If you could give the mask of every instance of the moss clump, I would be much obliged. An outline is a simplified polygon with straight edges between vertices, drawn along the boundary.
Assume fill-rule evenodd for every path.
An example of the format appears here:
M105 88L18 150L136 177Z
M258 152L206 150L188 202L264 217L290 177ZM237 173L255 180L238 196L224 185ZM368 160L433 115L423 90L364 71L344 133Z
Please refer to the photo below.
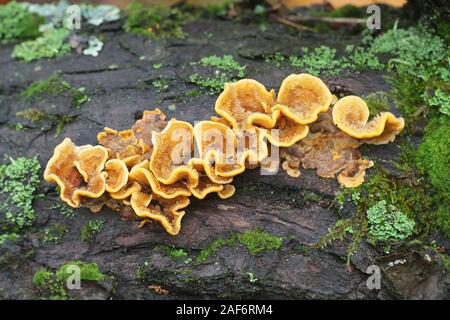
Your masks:
M311 50L305 47L301 49L302 53L301 56L292 55L288 58L292 67L300 68L306 72L316 76L337 76L344 72L357 72L363 70L380 70L384 68L384 66L374 54L368 50L362 47L356 47L351 45L346 47L346 56L338 57L336 49L326 46L321 46Z
M4 244L7 241L14 241L19 239L20 238L19 234L12 232L14 233L6 233L0 234L0 246Z
M46 113L36 108L28 108L18 112L17 111L16 116L32 122L32 123L39 122L43 120L50 120L56 128L55 133L55 137L58 137L65 126L65 125L74 121L79 117L77 116L68 115L62 114L56 114ZM15 130L24 130L26 127L22 123L17 123Z
M42 268L35 273L33 277L32 282L42 294L46 297L51 300L67 300L68 296L66 290L62 281L58 279L54 273L44 268Z
M241 66L231 55L225 55L221 57L215 55L204 57L199 61L191 63L192 67L199 65L205 68L205 72L213 76L204 76L197 73L190 75L189 81L207 90L208 94L214 94L223 90L225 83L235 81L245 77L245 66Z
M32 122L38 122L46 118L46 113L36 108L27 108L27 109L20 111L19 110L16 114L17 117L23 118Z
M19 230L25 227L29 227L33 224L35 217L35 212L33 206L33 201L39 196L38 189L40 181L40 177L39 173L41 168L37 156L31 158L21 157L15 159L9 158L9 163L0 165L0 193L2 196L2 202L0 206L0 212L5 215L8 226L2 226L3 229L7 227L9 231L14 230Z
M283 243L283 238L271 234L259 229L250 230L238 235L238 239L240 243L244 245L252 255L256 255L263 252L272 250L276 250L280 249Z
M428 178L432 186L438 193L436 196L437 209L435 210L436 218L436 224L445 235L450 236L450 187L449 183L450 177L450 120L445 116L441 116L430 121L426 128L423 143L419 146L416 158L416 162L418 167Z
M280 52L276 52L276 53L264 56L264 58L265 62L273 65L277 67L281 67L284 62L286 61L286 57L282 54Z
M21 92L21 96L22 96L28 99L33 99L42 100L44 96L48 95L53 96L62 95L60 94L68 95L72 97L72 106L78 107L89 100L89 97L85 94L85 90L83 87L79 88L75 88L70 85L67 81L63 80L57 75L54 75L45 80L39 80L29 85L25 90ZM34 109L28 109L22 116L39 115L43 116L41 111Z
M42 237L42 242L45 243L51 242L58 243L62 238L67 231L68 230L67 226L60 224L57 223L45 228L44 229L44 233Z
M31 13L23 6L13 1L5 5L0 5L0 40L15 40L34 39L40 35L39 28L40 24L44 23L44 18Z
M147 5L137 2L133 2L126 8L127 18L124 27L125 31L143 35L156 39L169 37L180 38L186 37L183 31L183 25L188 21L193 20L195 16L177 7L173 7L162 5Z
M209 245L205 248L200 251L195 260L196 263L202 263L208 260L209 257L211 256L221 248L227 246L232 246L236 245L237 241L237 236L234 234L227 238L222 238L216 239Z
M168 90L169 86L169 80L164 78L161 78L157 79L152 82L152 86L159 92L164 92Z
M69 35L69 31L65 29L55 29L47 32L34 40L25 41L15 46L12 53L12 57L22 59L28 62L39 59L48 58L52 58L65 55L70 51L70 47L66 40Z
M77 213L75 209L65 204L58 203L53 206L50 209L58 210L58 213L65 217L70 219L74 219Z
M375 116L379 114L381 112L388 111L390 110L390 106L388 101L388 97L387 93L382 91L377 91L379 92L374 92L369 94L369 95L364 96L364 100L365 100L369 108L370 114L371 116Z
M431 183L435 189L443 195L446 199L450 201L450 127L450 119L444 115L429 122L426 128L424 137L422 142L418 149L417 156L417 165L429 178Z
M105 221L101 219L96 219L90 221L83 226L80 232L82 240L85 241L93 241L98 233L100 232L104 225Z
M391 74L390 81L393 87L393 96L401 112L413 120L423 114L434 114L436 110L445 113L449 113L450 91L448 84L450 80L450 71L448 59L448 49L444 40L422 26L408 29L402 29L395 27L372 41L370 52L388 54L392 57L388 63Z
M93 281L101 281L105 279L105 275L100 271L98 265L95 263L87 263L79 260L75 260L67 263L63 265L58 269L56 273L56 277L61 281L66 282L69 277L73 274L73 271L68 269L74 266L78 267L80 270L80 280Z
M185 250L181 248L177 248L173 246L167 246L163 245L165 246L161 246L162 251L166 254L174 258L183 258L188 256L188 254Z
M39 269L33 276L32 282L37 289L38 289L45 299L56 300L67 300L69 297L65 286L67 281L74 273L70 268L74 266L78 267L80 271L80 281L101 281L105 279L105 275L100 271L96 263L88 263L76 260L65 264L59 267L59 268L55 273L44 268Z

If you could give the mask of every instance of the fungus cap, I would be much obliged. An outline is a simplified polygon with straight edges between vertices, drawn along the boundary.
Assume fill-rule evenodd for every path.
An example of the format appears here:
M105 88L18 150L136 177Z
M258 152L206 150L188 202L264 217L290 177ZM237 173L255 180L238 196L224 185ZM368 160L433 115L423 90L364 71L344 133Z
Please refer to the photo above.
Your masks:
M168 199L160 198L154 195L139 191L132 194L130 203L137 216L150 219L159 222L170 235L177 235L181 228L181 221L185 213L186 212L180 210L188 206L190 201L188 197L179 197L172 199ZM155 202L155 204L151 203Z
M136 137L141 144L143 149L144 153L151 152L153 145L151 140L152 138L153 132L161 132L165 127L167 125L166 116L159 108L152 110L145 110L141 119L137 120L132 127L132 129Z
M89 145L78 147L72 143L71 139L67 138L54 149L54 154L48 162L44 174L44 179L49 182L55 182L60 188L60 198L72 207L79 207L81 197L98 198L105 192L106 178L106 173L102 172L107 158L107 153L106 149L100 146L93 147Z
M124 161L117 159L111 159L106 162L104 171L107 173L106 182L106 191L112 193L118 192L121 189L127 184L129 171Z
M306 125L302 125L295 122L288 118L283 116L277 122L275 128L266 131L266 135L269 142L274 145L280 147L287 147L291 146L307 136L310 128Z
M173 183L168 185L160 183L156 178L152 172L148 169L149 165L148 160L144 160L142 163L132 168L130 175L130 179L137 182L141 185L145 186L150 187L152 191L159 196L167 199L171 199L175 198L179 196L189 196L192 194L186 184L181 181L177 181Z
M255 80L249 79L243 79L233 83L226 83L224 90L219 96L215 104L215 111L231 124L234 129L246 129L254 125L258 125L267 128L272 128L275 124L279 113L272 113L271 109L275 104L275 94L273 90L269 92L263 85Z
M198 173L188 162L191 158L193 150L193 128L191 124L187 122L171 119L166 127L162 132L153 134L152 141L154 148L150 161L150 169L155 176L157 180L164 184L171 184L180 180L187 179L189 184L193 186L197 185L199 177Z
M342 98L334 105L332 113L333 121L336 126L347 134L358 139L368 139L378 137L378 139L366 140L367 143L381 144L390 142L394 140L396 135L404 128L404 120L401 118L396 118L391 112L383 112L369 122L369 109L366 103L362 98L355 96L347 96Z
M278 94L277 105L272 108L273 111L280 110L282 114L297 123L305 125L316 121L319 113L327 111L331 103L333 98L331 93L323 81L318 78L308 74L292 74L283 80Z
M222 190L218 192L218 196L222 199L226 199L231 197L232 196L233 196L236 190L234 186L230 184L228 184L224 186L223 190Z
M375 164L369 160L360 160L353 163L351 167L342 171L338 176L338 182L345 187L350 188L354 188L360 186L364 181L365 174L365 170L373 166Z
M133 130L129 129L130 130L119 131L106 127L105 127L103 131L97 134L97 139L100 145L104 146L108 150L109 158L115 158L123 160L128 167L131 167L141 161L141 156L143 153L142 147L139 142L135 135Z

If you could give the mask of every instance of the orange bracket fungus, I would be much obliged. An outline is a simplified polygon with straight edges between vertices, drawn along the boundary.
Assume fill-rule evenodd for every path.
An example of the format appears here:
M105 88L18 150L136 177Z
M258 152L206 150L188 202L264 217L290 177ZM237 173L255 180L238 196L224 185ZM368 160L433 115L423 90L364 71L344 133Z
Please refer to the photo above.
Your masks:
M391 112L383 112L370 121L369 121L369 110L367 105L364 100L356 96L347 96L337 101L333 108L333 121L338 128L350 136L360 139L364 139L364 143L381 144L385 144L393 141L395 137L404 127L404 122L403 118L396 118Z
M53 155L48 162L44 175L45 180L59 185L61 199L73 207L85 206L98 213L104 205L119 212L123 219L142 219L140 226L152 221L160 223L169 235L176 235L180 232L182 219L192 196L202 200L212 192L222 199L232 197L236 190L232 183L233 177L248 169L259 167L276 173L273 167L280 165L292 177L301 177L301 168L315 169L318 176L325 178L335 178L344 187L356 187L364 182L365 170L373 166L373 162L363 158L358 148L362 144L384 144L394 140L404 127L404 119L395 117L391 112L383 112L369 121L369 110L364 100L355 96L348 96L338 100L319 78L307 74L289 75L282 83L277 96L274 90L269 91L260 83L250 78L227 84L215 103L215 110L220 117L214 116L193 126L187 122L174 119L167 121L164 113L159 109L143 112L143 116L130 129L122 131L106 128L97 135L99 146L76 146L68 137L56 147Z

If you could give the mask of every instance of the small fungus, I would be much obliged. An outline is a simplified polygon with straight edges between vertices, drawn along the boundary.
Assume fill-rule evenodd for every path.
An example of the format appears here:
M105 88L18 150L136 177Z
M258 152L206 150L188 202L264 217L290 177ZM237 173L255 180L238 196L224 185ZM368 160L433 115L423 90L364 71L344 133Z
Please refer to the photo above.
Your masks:
M276 105L272 110L280 110L282 114L289 118L297 123L305 125L316 121L320 112L326 112L328 109L333 99L332 94L322 80L309 74L301 74L297 75L293 74L284 79L281 85Z
M117 192L120 190L127 184L129 171L124 161L117 159L111 159L106 162L105 167L105 172L107 173L106 184L106 191L113 193Z
M274 90L269 92L263 85L256 81L251 79L244 79L233 83L227 83L223 91L219 96L215 105L215 111L231 124L234 129L245 129L250 128L254 125L258 125L267 128L273 128L280 113L272 113L271 109L275 104L275 94Z
M333 108L333 121L336 126L348 135L359 139L363 139L364 143L379 144L385 144L393 141L398 133L399 134L404 127L404 122L403 118L398 118L389 112L383 112L381 113L370 121L369 120L369 109L366 103L362 98L355 96L346 96L338 101Z
M75 146L68 137L62 143L55 148L54 154L47 164L44 174L44 179L49 182L55 182L60 188L60 193L61 199L74 208L79 206L81 197L98 198L105 192L106 179L107 173L102 171L107 159L107 153L106 149L100 146L95 146L87 145L79 147Z
M187 162L191 159L193 150L193 128L191 124L187 122L172 119L161 133L154 133L152 136L152 142L154 146L150 162L150 169L158 180L165 184L171 184L178 181L187 179L190 186L196 186L199 178L197 171L190 166Z

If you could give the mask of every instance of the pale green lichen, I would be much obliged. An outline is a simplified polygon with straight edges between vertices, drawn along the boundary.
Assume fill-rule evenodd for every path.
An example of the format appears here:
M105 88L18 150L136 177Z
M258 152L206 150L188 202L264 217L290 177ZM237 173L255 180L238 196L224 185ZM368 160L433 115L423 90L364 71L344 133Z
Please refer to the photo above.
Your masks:
M5 216L8 223L15 231L32 225L35 218L35 211L33 207L33 201L40 196L38 189L40 181L40 177L39 173L41 168L37 155L31 158L21 157L15 159L9 158L9 162L0 166L0 193L2 196L2 203L0 206L0 210Z
M387 205L387 201L382 200L367 210L367 218L369 227L368 232L369 239L373 241L398 241L403 240L412 235L415 226L415 222L397 209L395 206Z
M70 47L66 40L70 32L65 29L54 29L46 32L41 36L33 40L23 42L15 46L12 53L12 57L22 59L28 62L39 59L48 58L52 58L65 55L70 51Z

